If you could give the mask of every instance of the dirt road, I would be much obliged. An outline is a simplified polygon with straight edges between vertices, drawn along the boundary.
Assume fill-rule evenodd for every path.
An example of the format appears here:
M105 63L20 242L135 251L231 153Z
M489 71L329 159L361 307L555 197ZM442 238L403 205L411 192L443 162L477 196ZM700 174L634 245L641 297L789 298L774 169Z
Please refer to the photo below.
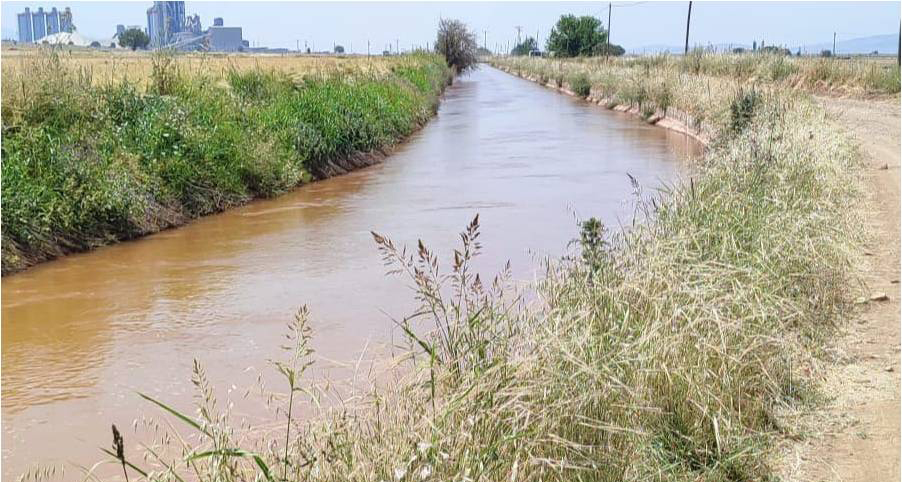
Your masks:
M826 372L826 392L830 399L821 420L826 424L826 432L811 438L795 449L787 476L790 480L821 481L900 481L900 125L900 100L878 101L819 98L828 113L856 136L865 154L865 188L867 192L867 219L874 235L866 248L865 298L884 294L889 298L883 301L871 300L861 306L862 312L844 332L836 347L839 362Z

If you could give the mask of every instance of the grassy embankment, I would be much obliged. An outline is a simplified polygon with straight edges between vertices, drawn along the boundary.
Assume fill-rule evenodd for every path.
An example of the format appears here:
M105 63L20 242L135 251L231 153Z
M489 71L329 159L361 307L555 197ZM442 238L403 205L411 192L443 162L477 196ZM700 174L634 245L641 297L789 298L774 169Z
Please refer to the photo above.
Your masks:
M819 398L814 376L824 341L847 315L859 237L857 151L845 133L825 121L824 113L807 97L781 89L750 90L730 79L620 65L610 68L597 62L508 59L495 62L524 75L562 79L561 84L576 91L581 81L600 97L641 104L651 98L689 113L704 124L712 142L693 176L638 206L648 221L611 234L595 222L584 223L579 257L548 263L546 275L534 288L540 302L523 307L501 277L484 284L468 266L479 251L478 222L469 226L447 272L424 244L408 252L380 235L373 235L388 264L411 279L423 308L399 324L410 337L413 361L404 381L339 404L318 404L322 392L299 381L312 360L305 310L291 327L296 347L279 367L290 397L276 398L283 417L286 406L318 414L300 421L289 418L278 428L247 430L216 402L199 366L194 377L200 389L198 416L181 419L199 432L197 442L162 441L146 459L126 454L153 478L335 480L703 480L718 481L767 480L777 442L799 435L791 412ZM430 336L417 335L426 327L437 328Z
M686 73L734 80L746 83L763 83L810 91L816 93L861 96L898 94L900 90L900 70L893 57L870 58L864 57L846 58L797 57L769 54L712 54L696 49L686 56L661 55L637 57L621 57L607 61L612 67L655 70L676 70ZM595 58L575 61L591 69L606 60Z
M406 137L435 113L440 93L450 81L450 73L440 56L420 55L389 59L305 59L286 57L213 56L89 55L82 53L31 51L4 56L2 118L2 272L6 274L63 254L153 232L260 197L276 195L302 183L373 162L361 153L375 154Z

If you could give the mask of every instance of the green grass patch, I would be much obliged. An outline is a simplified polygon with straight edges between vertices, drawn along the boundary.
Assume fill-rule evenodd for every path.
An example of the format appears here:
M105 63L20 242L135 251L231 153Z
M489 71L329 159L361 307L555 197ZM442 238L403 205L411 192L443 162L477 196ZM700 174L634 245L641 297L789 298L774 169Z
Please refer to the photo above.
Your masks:
M42 80L28 85L4 76L3 135L3 274L58 255L152 232L261 197L276 195L306 181L330 174L329 163L360 153L378 150L400 141L435 113L440 95L451 76L441 57L415 54L385 75L359 72L295 79L282 72L265 70L229 71L223 76L181 72L168 56L155 56L151 81L145 91L126 82L96 85L53 52L33 60L31 76Z

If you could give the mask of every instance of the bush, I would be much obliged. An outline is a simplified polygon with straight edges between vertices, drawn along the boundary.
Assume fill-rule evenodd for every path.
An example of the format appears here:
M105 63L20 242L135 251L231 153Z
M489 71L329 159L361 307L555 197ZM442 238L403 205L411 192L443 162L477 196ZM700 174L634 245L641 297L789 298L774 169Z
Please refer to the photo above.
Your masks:
M448 65L453 68L459 73L475 68L479 62L476 54L477 46L475 35L469 31L466 25L458 20L441 19L439 25L436 46L436 51L444 56Z
M571 77L569 81L570 89L577 95L584 98L589 96L591 92L591 83L587 75L583 74L578 74L572 77Z
M622 46L615 44L602 43L596 48L595 53L596 55L605 56L613 56L615 57L624 55L625 50Z
M738 133L745 129L751 121L755 113L756 108L760 101L760 96L755 89L747 90L740 89L730 104L730 130L734 133Z
M511 51L511 55L518 56L525 56L538 49L538 45L536 39L531 37L527 37L526 39L514 47Z

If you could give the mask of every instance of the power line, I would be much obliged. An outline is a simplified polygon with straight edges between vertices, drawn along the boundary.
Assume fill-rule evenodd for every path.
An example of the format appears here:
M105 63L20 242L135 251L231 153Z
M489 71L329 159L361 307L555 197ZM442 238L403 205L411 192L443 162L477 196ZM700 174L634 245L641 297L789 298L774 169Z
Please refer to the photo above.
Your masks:
M625 8L632 7L644 4L649 3L648 1L639 1L635 2L632 2L624 4L611 5L609 2L609 9L612 5L613 8Z

